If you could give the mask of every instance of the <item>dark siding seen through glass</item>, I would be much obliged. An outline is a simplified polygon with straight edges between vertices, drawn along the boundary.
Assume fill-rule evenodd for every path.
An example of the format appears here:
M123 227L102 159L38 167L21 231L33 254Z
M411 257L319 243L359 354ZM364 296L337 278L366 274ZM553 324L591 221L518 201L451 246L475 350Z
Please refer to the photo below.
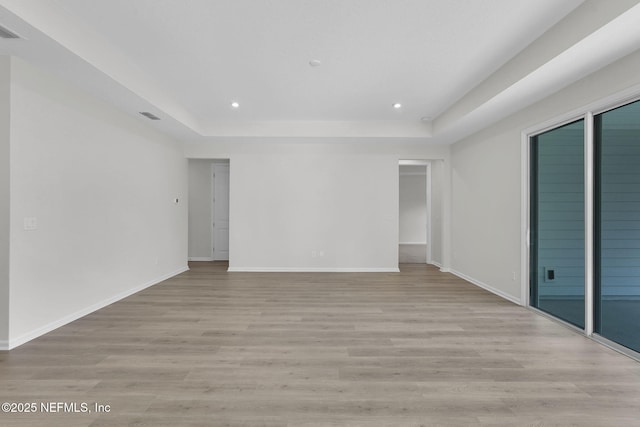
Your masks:
M640 101L595 116L596 176L596 261L595 278L596 282L595 331L604 337L636 351L640 351Z
M584 197L584 119L533 137L532 140L532 157L531 250L531 305L554 316L584 329L584 288L585 284L584 267L585 248Z

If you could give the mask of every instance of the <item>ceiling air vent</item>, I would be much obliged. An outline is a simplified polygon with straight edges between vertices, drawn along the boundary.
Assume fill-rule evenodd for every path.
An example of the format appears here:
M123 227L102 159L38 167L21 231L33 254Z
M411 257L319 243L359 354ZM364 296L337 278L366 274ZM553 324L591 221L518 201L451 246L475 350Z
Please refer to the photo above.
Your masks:
M5 27L0 24L0 38L7 39L20 39L20 36L19 36Z
M140 114L146 117L151 120L160 120L160 118L153 114L149 112L140 112Z

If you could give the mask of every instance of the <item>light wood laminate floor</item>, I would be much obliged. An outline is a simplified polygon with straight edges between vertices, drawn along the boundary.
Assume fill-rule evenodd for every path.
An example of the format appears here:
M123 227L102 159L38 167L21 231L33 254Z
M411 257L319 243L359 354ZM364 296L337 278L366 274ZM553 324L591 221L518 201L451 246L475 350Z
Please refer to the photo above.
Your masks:
M640 426L640 364L554 322L427 265L401 265L401 273L227 273L225 263L192 263L189 271L96 312L11 351L0 353L0 401L5 402L63 402L111 405L110 413L72 413L0 414L1 426L421 426L441 425L454 426Z

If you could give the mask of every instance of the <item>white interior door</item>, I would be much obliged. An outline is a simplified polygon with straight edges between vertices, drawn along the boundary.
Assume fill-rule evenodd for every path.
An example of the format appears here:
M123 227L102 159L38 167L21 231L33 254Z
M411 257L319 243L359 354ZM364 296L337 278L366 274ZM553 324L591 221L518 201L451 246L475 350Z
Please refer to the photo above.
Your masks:
M213 255L214 260L229 260L229 169L229 164L214 164L213 167Z

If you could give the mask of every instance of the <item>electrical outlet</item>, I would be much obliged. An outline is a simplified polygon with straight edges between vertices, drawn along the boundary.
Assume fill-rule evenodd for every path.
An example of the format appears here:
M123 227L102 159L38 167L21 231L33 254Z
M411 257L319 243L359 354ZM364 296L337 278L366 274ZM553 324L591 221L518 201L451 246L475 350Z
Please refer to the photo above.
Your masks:
M33 217L24 217L23 222L24 231L25 230L29 231L36 230L38 227L37 218Z
M555 281L556 277L555 269L554 268L544 267L544 281L547 282L551 282Z
M316 258L317 256L317 250L316 252L315 250L311 252L311 254L312 258Z

